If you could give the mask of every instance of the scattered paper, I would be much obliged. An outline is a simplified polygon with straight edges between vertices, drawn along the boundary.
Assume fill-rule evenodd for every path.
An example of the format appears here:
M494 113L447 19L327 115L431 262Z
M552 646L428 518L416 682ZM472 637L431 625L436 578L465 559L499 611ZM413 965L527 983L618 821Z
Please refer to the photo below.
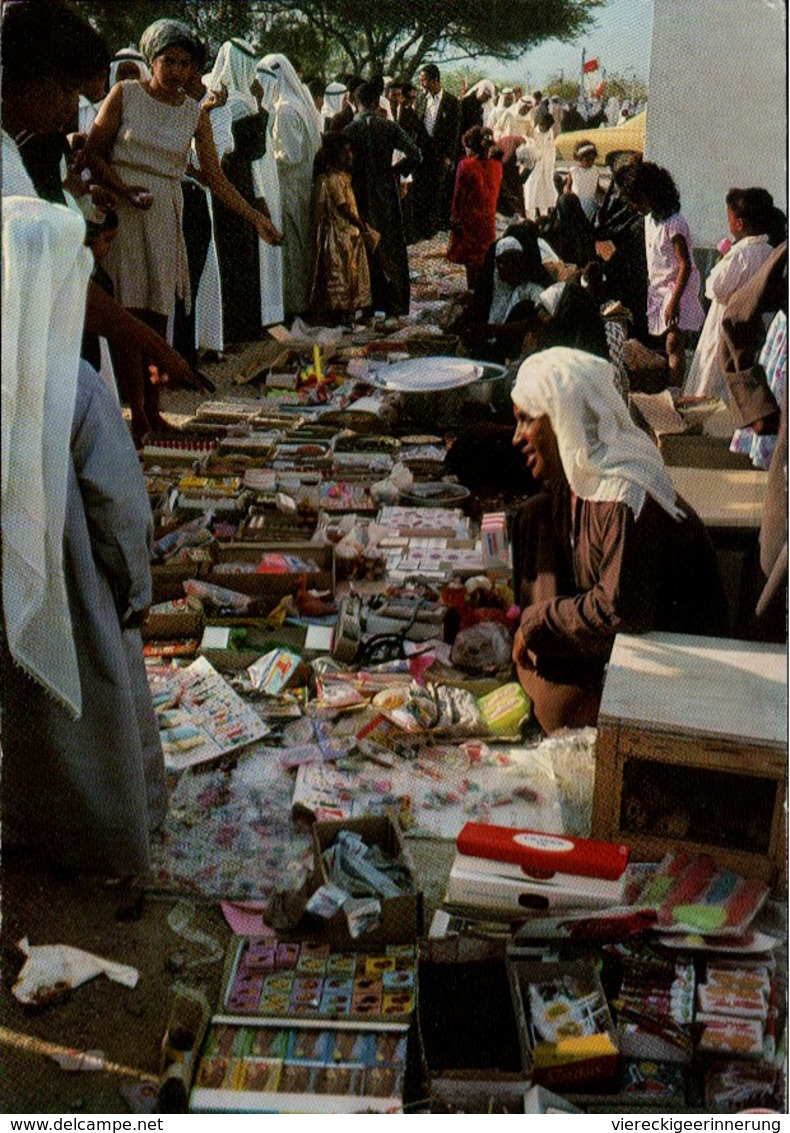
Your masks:
M235 935L240 936L275 936L274 930L265 924L263 916L267 906L266 902L235 902L223 901L220 905L222 913Z
M14 995L19 1002L28 1005L41 1005L70 989L75 988L101 974L118 983L130 988L136 987L139 977L138 971L134 968L108 960L74 947L62 944L35 946L29 945L28 938L24 936L17 945L27 958L12 989Z
M205 658L201 657L186 669L150 678L151 690L159 726L166 768L179 770L212 760L231 751L235 751L267 735L270 729L239 696Z

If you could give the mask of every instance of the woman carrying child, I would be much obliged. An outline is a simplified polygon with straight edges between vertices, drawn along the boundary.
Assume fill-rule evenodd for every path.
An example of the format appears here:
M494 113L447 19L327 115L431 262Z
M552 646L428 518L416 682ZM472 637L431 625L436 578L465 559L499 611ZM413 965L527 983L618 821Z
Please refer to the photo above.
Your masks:
M718 358L722 323L728 299L753 276L773 252L767 233L772 221L773 201L767 190L757 188L741 189L733 188L726 195L727 224L733 241L724 241L723 254L706 279L705 292L711 303L683 392L689 396L707 396L728 399L726 381Z
M667 356L669 385L682 388L685 371L685 351L688 333L700 330L706 318L699 298L700 277L692 256L692 242L688 223L680 212L680 197L673 179L667 170L653 163L644 162L635 166L624 188L633 207L645 216L645 241L648 275L647 311L648 331L658 349Z
M372 233L359 216L351 181L352 149L349 140L341 133L330 133L326 135L315 163L319 173L316 185L316 210L317 232L310 307L315 314L330 315L341 321L353 321L356 311L371 305L371 282L365 246L365 238L372 239Z

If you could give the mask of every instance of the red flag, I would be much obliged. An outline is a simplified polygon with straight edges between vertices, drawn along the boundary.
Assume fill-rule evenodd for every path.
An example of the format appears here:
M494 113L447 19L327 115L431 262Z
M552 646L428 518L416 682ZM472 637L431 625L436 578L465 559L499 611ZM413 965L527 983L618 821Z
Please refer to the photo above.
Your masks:
M603 95L605 88L605 82L601 82L597 88L593 92L594 97L599 98Z
M599 67L599 63L596 57L585 62L583 66L583 72L586 74L597 71Z

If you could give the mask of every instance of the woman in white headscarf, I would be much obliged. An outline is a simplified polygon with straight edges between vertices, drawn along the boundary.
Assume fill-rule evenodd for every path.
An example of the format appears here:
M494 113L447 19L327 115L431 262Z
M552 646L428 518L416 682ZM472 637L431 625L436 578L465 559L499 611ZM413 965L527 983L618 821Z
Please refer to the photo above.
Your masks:
M547 733L562 727L578 727L596 724L604 668L617 634L655 630L716 636L727 632L726 607L714 551L700 519L675 492L657 447L632 423L627 408L615 389L613 368L608 362L572 348L555 347L529 357L521 366L511 394L516 422L513 444L521 450L533 478L546 489L528 500L516 518L512 537L516 600L523 610L512 652L520 682L533 701L536 718Z
M310 96L288 59L281 54L268 54L260 63L275 75L273 110L272 137L280 184L284 240L283 253L284 304L286 319L303 312L308 308L314 247L312 204L313 178L313 163L321 144L320 119Z
M263 156L252 165L256 196L266 198L273 223L282 230L282 207L278 167L275 155L273 135L274 103L278 86L278 76L261 63L257 65L256 75L261 91L261 106L267 117L266 147ZM283 322L284 316L283 281L283 249L260 241L258 250L260 273L259 288L260 294L261 322L264 327Z
M210 91L227 91L226 109L232 118L233 148L222 156L221 163L226 177L250 205L255 206L257 197L252 166L263 156L266 146L266 118L259 105L256 80L256 56L251 46L242 39L232 39L221 46L208 81ZM259 276L259 236L240 216L214 197L213 202L214 231L221 273L224 338L230 343L239 343L258 339L261 329L258 286Z
M151 512L138 459L116 400L92 368L79 360L91 255L84 246L84 223L69 209L32 198L4 197L2 215L3 270L2 283L2 621L0 625L0 692L2 696L2 821L4 845L32 846L57 864L84 872L115 876L144 873L149 866L149 834L165 817L166 793L162 753L145 673L139 627L151 599L150 563Z

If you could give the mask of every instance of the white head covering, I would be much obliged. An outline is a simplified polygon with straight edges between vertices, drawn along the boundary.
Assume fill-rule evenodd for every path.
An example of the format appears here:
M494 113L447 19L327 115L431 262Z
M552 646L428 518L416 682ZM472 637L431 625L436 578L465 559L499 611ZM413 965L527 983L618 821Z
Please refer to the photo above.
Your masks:
M523 255L524 248L520 241L514 236L503 236L496 242L495 249L495 258L508 252L517 252Z
M638 518L647 493L676 520L684 517L677 505L675 491L658 449L632 421L624 402L615 387L615 370L610 363L581 351L564 347L553 347L529 357L521 366L511 394L514 404L531 417L548 416L557 439L563 469L572 491L580 498L595 501L620 501L626 503Z
M321 119L309 92L301 81L291 63L283 54L268 54L261 60L259 65L273 71L277 77L277 87L274 98L275 107L278 102L288 102L297 110L305 123L316 153L321 146Z
M327 123L343 108L343 101L348 92L347 86L341 82L330 82L325 89L323 106L321 112L322 122Z
M2 211L2 398L0 420L0 446L3 561L2 566L3 603L8 646L13 659L75 717L81 713L81 687L64 574L63 551L71 430L75 404L87 285L93 259L84 244L84 221L69 209L30 197L4 197Z
M277 73L264 65L263 61L259 61L256 67L256 76L262 88L261 103L262 109L271 114L277 97L280 86L280 80Z
M234 38L222 44L217 55L209 80L209 89L219 91L223 84L228 90L227 104L231 109L234 119L258 113L258 103L250 88L256 77L256 58L254 50L246 41Z
M495 85L491 80L485 79L481 79L467 90L467 97L474 95L479 101L486 92L493 100L495 93Z
M124 62L132 62L136 64L140 71L140 78L146 80L151 78L151 72L141 52L132 45L117 52L110 63L109 74L109 88L111 89L115 84L117 80L117 73L119 65Z

